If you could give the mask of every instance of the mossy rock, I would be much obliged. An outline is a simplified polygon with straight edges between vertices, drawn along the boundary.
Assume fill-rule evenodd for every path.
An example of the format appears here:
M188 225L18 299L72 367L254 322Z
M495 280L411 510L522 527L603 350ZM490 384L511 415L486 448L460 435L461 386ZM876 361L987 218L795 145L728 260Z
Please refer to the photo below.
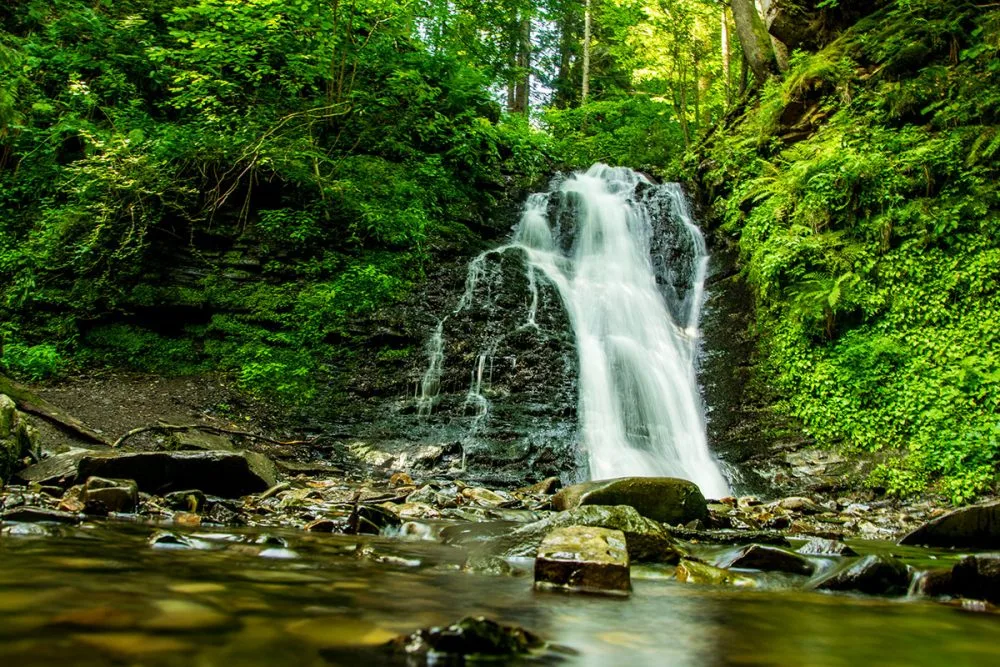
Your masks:
M17 467L20 460L35 449L36 436L33 429L27 422L23 414L17 411L15 402L5 394L0 394L0 482L7 482Z
M704 520L708 518L707 502L697 485L685 479L661 477L629 477L623 478L585 482L567 487L554 496L552 502L555 509L562 511L586 505L597 505L608 506L625 505L633 507L640 515L670 525L685 524L698 519Z

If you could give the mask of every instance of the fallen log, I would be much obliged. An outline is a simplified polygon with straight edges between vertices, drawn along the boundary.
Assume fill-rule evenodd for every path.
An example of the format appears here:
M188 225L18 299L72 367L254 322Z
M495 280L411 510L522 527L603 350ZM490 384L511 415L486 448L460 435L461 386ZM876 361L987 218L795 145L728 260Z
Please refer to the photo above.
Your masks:
M204 424L175 425L160 421L156 423L136 428L127 432L110 445L114 448L120 446L125 440L145 432L178 432L194 430L220 435L234 435L259 440L277 445L292 445L309 444L313 440L304 440L282 441L265 436L246 431L226 428Z
M0 392L10 397L21 411L40 417L67 431L68 431L89 442L110 446L110 442L104 436L81 421L40 397L30 390L0 373Z

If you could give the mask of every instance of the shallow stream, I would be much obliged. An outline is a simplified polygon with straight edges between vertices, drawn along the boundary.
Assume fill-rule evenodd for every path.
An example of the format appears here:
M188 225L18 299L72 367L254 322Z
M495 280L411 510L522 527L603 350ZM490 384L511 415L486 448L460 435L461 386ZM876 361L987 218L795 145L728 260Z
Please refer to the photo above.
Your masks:
M384 655L376 648L393 637L427 626L448 624L468 615L485 615L501 622L520 625L569 650L550 657L561 665L983 665L996 663L1000 617L921 600L895 600L849 595L783 590L781 579L763 580L764 589L721 588L678 583L667 566L633 566L633 594L627 600L576 594L534 592L528 563L522 576L493 576L462 572L465 550L428 541L313 534L300 531L165 530L146 524L91 523L76 527L45 527L35 524L9 524L0 538L0 665L115 664L223 666L246 665L330 665L381 664ZM909 549L903 556L945 561L948 555Z

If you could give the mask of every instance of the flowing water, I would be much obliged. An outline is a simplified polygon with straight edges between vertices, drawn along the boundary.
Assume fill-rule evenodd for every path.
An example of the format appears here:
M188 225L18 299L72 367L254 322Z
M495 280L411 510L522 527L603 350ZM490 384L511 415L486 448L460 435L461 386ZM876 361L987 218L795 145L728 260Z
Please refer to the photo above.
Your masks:
M634 594L625 600L582 595L533 592L531 576L489 576L458 571L464 551L436 543L316 534L295 530L172 530L172 540L163 540L160 527L112 522L62 528L9 524L0 539L0 665L124 665L226 667L237 665L336 665L383 664L375 647L397 635L479 614L524 627L572 651L559 665L830 665L994 665L998 618L919 600L893 600L782 589L778 580L767 590L704 587L672 581L667 566L633 567Z
M702 234L694 223L682 191L677 184L655 185L636 171L599 165L560 181L550 192L530 195L511 243L479 255L470 265L465 290L451 316L464 311L474 297L487 257L512 251L523 253L531 298L527 319L511 327L537 327L538 283L544 279L557 290L574 332L578 358L579 425L585 477L596 479L630 476L674 476L693 480L709 497L723 497L730 489L707 445L704 413L696 377L700 317L708 258ZM655 216L668 215L684 238L687 253L666 269L679 277L666 288L659 284L651 252ZM429 414L440 389L443 355L442 321L428 345L429 362L418 400L421 414ZM477 412L476 424L489 410L489 402L483 392L483 373L490 355L488 349L476 357L467 402Z

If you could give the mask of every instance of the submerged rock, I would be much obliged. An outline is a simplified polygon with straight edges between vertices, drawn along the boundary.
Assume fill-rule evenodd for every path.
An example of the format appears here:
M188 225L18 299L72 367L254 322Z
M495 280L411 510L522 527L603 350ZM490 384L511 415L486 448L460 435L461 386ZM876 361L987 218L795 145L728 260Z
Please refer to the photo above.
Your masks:
M679 581L687 583L719 585L728 585L744 587L751 587L756 585L755 579L735 573L725 569L688 559L682 559L678 565L674 577Z
M708 520L707 503L698 486L689 481L677 478L653 477L648 478L628 477L616 479L591 481L569 486L558 493L552 498L553 507L561 511L587 505L602 505L607 506L624 505L631 506L642 516L671 525L686 524L697 519Z
M764 571L777 571L805 575L811 575L816 567L806 558L798 554L774 547L752 544L742 549L735 554L717 564L723 568L731 568L752 569Z
M618 530L585 526L571 526L554 530L545 537L539 548L535 562L534 573L536 589L608 593L628 596L631 589L629 558L624 534Z
M272 462L263 455L251 452L199 451L129 453L121 452L92 452L79 460L76 479L85 479L92 476L135 480L140 490L156 493L177 489L197 488L207 493L224 497L236 497L266 490L276 483L276 470Z
M906 565L894 558L877 555L869 555L848 566L831 573L814 584L814 588L821 590L848 591L854 590L873 595L906 594L909 582L909 573Z
M812 537L806 544L797 549L797 553L806 555L823 556L857 556L858 554L849 546L843 542L817 537Z
M980 599L995 603L1000 601L1000 553L966 556L953 567L951 573L951 581L954 592L966 598Z
M485 617L468 617L446 627L434 627L420 630L409 635L396 638L390 642L389 647L393 652L406 657L406 664L435 664L464 664L478 659L494 661L517 658L545 650L546 644L539 637L519 627L502 625Z
M1000 548L1000 501L962 508L937 518L912 531L900 540L898 544L977 549L989 549Z
M682 555L681 550L661 524L640 515L634 508L626 506L609 506L588 505L552 515L544 519L515 528L484 543L485 548L505 557L534 556L543 539L554 529L571 526L589 526L618 530L624 533L630 558L635 561L674 562Z

